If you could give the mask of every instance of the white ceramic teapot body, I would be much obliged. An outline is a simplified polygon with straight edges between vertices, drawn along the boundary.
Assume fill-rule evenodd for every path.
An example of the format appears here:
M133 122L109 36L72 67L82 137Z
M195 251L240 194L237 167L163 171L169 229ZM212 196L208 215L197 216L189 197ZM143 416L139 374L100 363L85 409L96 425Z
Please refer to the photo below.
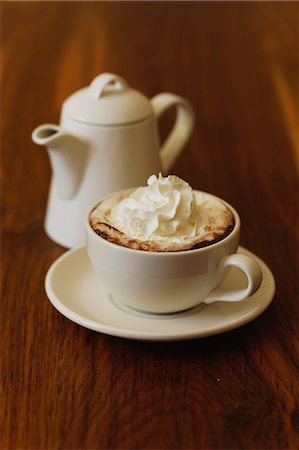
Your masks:
M65 101L62 109L60 125L45 124L38 127L32 132L32 138L35 143L47 146L53 173L51 182L44 229L52 240L66 247L74 247L85 243L84 219L89 208L101 197L113 192L126 188L143 185L149 176L161 172L166 175L170 167L184 146L191 134L194 120L191 105L184 99L173 94L159 94L150 101L140 93L129 88L125 80L113 74L102 74L93 80L90 86L79 91ZM177 119L169 136L161 148L158 131L157 120L162 113L171 106L177 106Z

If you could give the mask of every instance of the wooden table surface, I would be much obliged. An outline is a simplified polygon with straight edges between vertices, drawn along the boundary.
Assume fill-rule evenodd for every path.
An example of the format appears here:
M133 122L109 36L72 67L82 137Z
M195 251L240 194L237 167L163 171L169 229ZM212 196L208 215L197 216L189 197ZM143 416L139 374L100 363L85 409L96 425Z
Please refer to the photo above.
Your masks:
M298 198L298 133L298 2L251 3L149 2L144 3L86 2L1 2L2 94L1 98L2 240L2 330L1 346L2 380L1 408L2 412L2 449L286 449L298 447L298 292L296 284L296 257ZM238 209L243 223L241 244L263 258L273 272L277 285L274 301L264 314L246 326L221 335L187 342L162 344L136 342L102 335L79 326L60 315L47 300L44 290L44 279L49 265L66 250L49 240L42 229L50 177L50 167L46 151L32 143L30 135L34 127L45 122L58 123L61 104L66 97L105 70L121 74L136 88L150 97L165 90L187 97L195 107L196 127L190 142L173 167L172 172L188 181L192 186L221 196ZM168 130L173 117L170 113L162 122L162 134Z

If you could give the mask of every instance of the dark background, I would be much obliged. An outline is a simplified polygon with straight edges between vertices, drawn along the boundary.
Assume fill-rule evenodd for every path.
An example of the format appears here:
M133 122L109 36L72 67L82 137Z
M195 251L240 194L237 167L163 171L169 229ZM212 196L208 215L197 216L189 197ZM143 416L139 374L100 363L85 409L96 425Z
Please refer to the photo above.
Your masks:
M1 2L1 55L2 59L1 96L1 169L2 177L1 224L2 326L1 351L2 373L2 449L199 448L280 448L298 448L298 296L296 256L298 233L298 2L165 2L128 3L122 2ZM44 277L51 263L66 250L49 241L42 228L51 171L46 151L31 143L31 131L42 122L57 123L62 102L72 92L89 84L93 77L105 71L121 74L134 87L150 97L166 90L189 98L195 109L196 126L192 139L171 170L197 188L219 195L236 207L242 218L242 245L259 255L271 267L278 287L273 303L262 316L243 328L215 337L179 344L146 344L104 336L80 327L61 316L47 300L44 291ZM161 122L161 133L165 136L173 120L171 111Z

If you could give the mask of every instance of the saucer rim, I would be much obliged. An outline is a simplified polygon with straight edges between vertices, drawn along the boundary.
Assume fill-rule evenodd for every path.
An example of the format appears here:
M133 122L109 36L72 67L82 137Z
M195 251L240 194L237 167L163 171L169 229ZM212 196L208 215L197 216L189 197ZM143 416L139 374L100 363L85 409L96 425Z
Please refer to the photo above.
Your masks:
M48 270L45 279L45 291L48 298L53 307L65 317L75 323L88 329L107 335L134 340L160 342L190 340L212 336L224 333L240 327L252 321L258 317L268 308L272 301L275 293L275 279L269 267L263 260L243 246L239 246L238 252L247 254L257 260L261 267L263 275L262 284L253 296L258 294L262 287L267 283L267 299L262 302L258 307L251 310L241 318L237 318L222 324L205 328L201 328L195 331L166 332L160 331L146 331L117 327L112 325L108 325L103 322L95 321L85 318L68 307L57 297L51 284L52 277L57 269L64 260L70 258L76 253L87 251L85 244L81 246L71 249L59 256L52 264ZM243 301L248 301L252 296ZM143 315L146 319L146 314ZM212 305L205 305L208 307Z

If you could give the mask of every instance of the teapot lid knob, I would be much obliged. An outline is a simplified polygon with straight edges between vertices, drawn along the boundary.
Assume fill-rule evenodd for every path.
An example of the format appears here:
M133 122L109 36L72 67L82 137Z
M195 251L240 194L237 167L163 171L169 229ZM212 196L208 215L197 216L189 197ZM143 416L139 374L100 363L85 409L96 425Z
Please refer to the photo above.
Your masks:
M110 73L104 73L97 76L91 83L89 87L89 91L93 98L99 98L103 96L105 90L109 85L113 85L113 90L119 91L124 90L128 88L128 83L121 77L117 75Z

